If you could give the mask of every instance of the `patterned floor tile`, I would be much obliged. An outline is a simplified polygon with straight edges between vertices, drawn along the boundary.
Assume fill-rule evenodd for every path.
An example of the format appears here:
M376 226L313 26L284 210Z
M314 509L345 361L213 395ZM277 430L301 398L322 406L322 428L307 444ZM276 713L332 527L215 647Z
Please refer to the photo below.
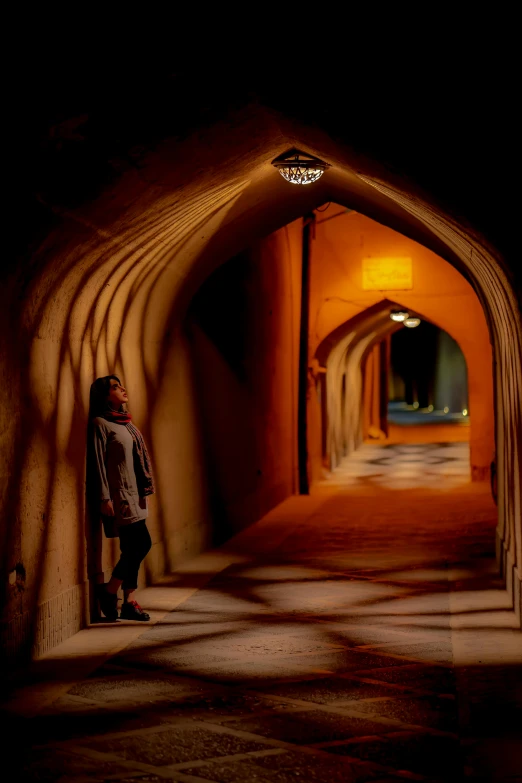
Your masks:
M228 727L240 728L251 733L291 743L305 745L359 736L380 735L392 731L395 727L370 719L354 718L335 713L330 713L317 710L309 710L285 715L277 715L260 718L245 719L241 721L228 723Z
M321 704L329 704L334 705L340 702L344 704L354 702L354 708L358 708L361 700L382 697L395 696L395 690L384 684L380 685L375 685L345 678L325 677L316 679L290 683L279 683L276 688L267 685L256 689L261 692L270 693L283 697Z
M266 750L266 744L244 739L231 734L214 732L198 727L170 727L151 733L146 732L120 738L116 737L109 739L86 742L87 747L127 760L137 761L156 766L163 766L183 762L238 754L258 750Z

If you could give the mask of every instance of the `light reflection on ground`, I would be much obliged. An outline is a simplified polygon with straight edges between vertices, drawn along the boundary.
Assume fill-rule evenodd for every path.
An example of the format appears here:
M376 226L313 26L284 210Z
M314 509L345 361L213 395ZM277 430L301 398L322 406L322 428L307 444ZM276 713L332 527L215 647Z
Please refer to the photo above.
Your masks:
M396 444L376 445L365 443L357 450L344 459L338 467L325 476L324 484L335 486L372 486L398 490L428 488L435 488L443 481L445 489L463 485L470 481L470 467L469 444L462 442L450 443Z

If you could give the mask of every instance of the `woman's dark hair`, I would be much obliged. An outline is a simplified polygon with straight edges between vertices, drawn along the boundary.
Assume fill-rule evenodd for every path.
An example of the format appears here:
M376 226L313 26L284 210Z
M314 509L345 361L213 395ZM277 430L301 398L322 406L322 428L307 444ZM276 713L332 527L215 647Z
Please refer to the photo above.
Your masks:
M96 379L92 384L90 390L90 405L89 418L92 419L98 416L102 416L107 409L108 405L108 398L110 390L111 380L115 380L119 383L121 383L119 378L114 375L108 375Z

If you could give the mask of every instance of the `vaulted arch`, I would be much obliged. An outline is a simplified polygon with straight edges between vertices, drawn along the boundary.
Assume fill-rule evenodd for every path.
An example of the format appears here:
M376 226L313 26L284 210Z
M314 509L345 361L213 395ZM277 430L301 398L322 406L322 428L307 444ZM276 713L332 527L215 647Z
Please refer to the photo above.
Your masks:
M372 348L403 327L390 319L390 312L397 309L410 310L407 295L400 302L384 299L345 322L324 338L318 347L315 356L319 364L317 377L327 404L323 408L323 446L328 468L334 469L346 455L358 447L363 442L363 385L364 363ZM485 462L481 452L482 390L472 383L471 408L477 405L479 425L473 426L470 437L472 477L476 480L489 478L489 461ZM477 363L475 354L467 354L466 358L472 377L483 372L482 363ZM417 316L427 320L423 313L414 311Z
M15 645L34 631L39 606L68 599L74 604L74 621L53 630L44 646L72 632L82 623L87 569L85 560L84 441L89 385L93 378L113 370L122 373L135 400L134 415L152 437L158 469L158 524L150 569L155 577L207 544L210 521L205 508L196 410L192 393L192 374L182 322L192 297L211 272L241 250L328 201L359 211L430 248L458 269L475 289L488 320L495 361L499 525L498 531L499 558L519 597L522 548L520 471L522 404L518 387L522 371L522 330L520 311L506 264L479 236L421 196L397 176L387 173L376 159L364 158L320 131L286 122L285 118L258 106L235 115L233 133L216 123L183 140L164 138L137 166L124 169L94 200L69 208L42 195L43 205L55 222L35 252L18 267L3 290L2 333L19 337L15 350L6 338L4 409L13 413L4 420L5 465L2 544L6 572L19 560L25 562L28 578L22 610L14 597L8 613ZM283 181L269 162L294 145L333 164L315 187L299 189ZM24 400L24 415L14 409L13 400ZM102 567L109 567L110 551L104 553ZM298 231L294 230L295 248L299 243Z

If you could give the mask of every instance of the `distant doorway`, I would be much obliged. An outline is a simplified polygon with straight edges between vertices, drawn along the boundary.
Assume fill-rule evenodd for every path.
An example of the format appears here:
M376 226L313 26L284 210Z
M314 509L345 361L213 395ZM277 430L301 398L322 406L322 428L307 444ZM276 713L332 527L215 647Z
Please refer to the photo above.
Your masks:
M397 427L407 427L429 425L450 425L469 426L470 416L468 393L468 378L466 360L457 342L447 332L424 320L417 327L410 329L400 329L391 336L388 414L388 423Z

